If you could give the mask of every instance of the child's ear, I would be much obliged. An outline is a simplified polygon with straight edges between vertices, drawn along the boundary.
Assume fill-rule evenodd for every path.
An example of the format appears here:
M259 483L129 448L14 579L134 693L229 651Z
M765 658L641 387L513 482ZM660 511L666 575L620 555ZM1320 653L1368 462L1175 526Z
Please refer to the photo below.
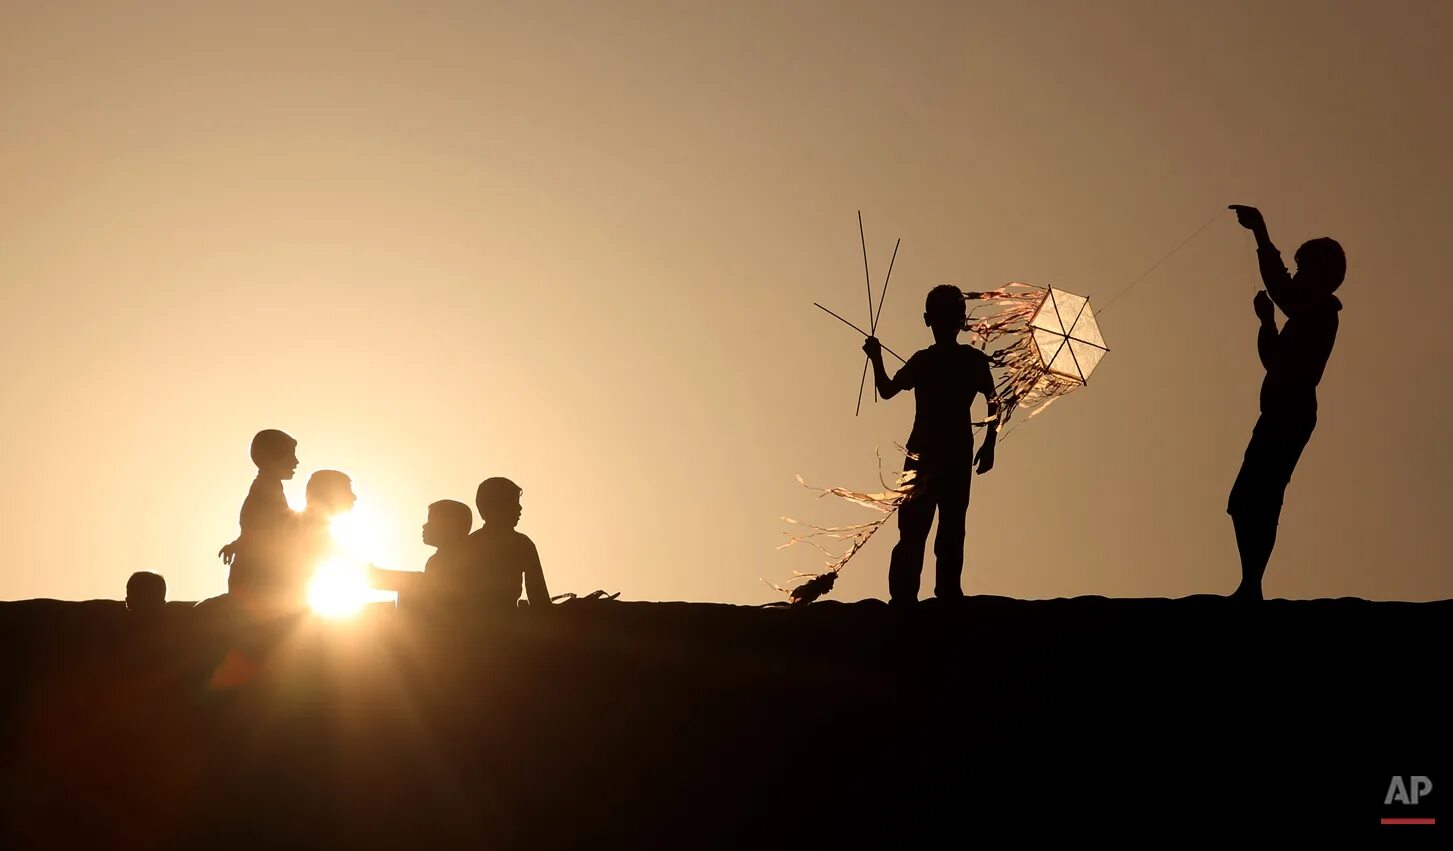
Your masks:
M925 326L930 326L931 328L932 323L928 312L923 313L923 319Z

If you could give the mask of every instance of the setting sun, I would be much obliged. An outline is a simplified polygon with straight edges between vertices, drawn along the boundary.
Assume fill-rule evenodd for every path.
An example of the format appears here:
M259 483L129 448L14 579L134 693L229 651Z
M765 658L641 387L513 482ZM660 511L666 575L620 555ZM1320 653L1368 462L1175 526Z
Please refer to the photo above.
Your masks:
M366 575L366 565L344 556L338 556L326 561L319 566L309 586L308 597L309 606L318 614L332 618L346 617L357 613L371 598L375 592L368 585Z
M309 586L308 602L313 611L325 617L340 618L354 615L367 603L391 601L394 597L393 593L372 588L368 582L367 568L380 552L387 552L388 540L387 528L381 517L361 500L351 511L335 518L331 524L331 533L335 546L335 553L319 565Z

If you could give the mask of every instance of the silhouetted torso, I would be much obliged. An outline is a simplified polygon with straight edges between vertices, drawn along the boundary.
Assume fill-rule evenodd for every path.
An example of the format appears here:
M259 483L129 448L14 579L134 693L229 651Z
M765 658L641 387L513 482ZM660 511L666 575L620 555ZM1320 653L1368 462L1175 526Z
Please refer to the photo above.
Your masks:
M977 348L959 343L946 345L937 343L914 354L895 376L894 381L915 392L916 412L914 424L906 449L918 454L925 463L967 461L973 456L973 442L971 404L976 394L982 392L992 399L994 392L988 357Z
M487 608L514 608L521 595L522 582L533 606L548 604L548 595L544 588L543 573L536 547L529 537L512 528L486 526L469 535L464 553L450 564L461 569L461 586L469 588L468 598Z
M242 506L239 518L240 534L237 542L238 552L229 577L229 590L246 592L258 586L272 584L274 576L287 556L288 545L294 529L294 513L288 506L281 479L257 477L252 484Z
M377 571L385 577L385 586L399 592L398 608L414 612L433 613L448 609L461 602L466 604L480 592L472 586L472 574L474 566L470 563L468 543L466 539L441 547L426 561L423 573L411 573L400 571Z
M1315 413L1317 406L1316 390L1334 345L1339 326L1340 299L1330 294L1301 295L1296 293L1278 251L1258 250L1258 258L1264 283L1271 292L1281 294L1277 301L1287 319L1278 333L1261 346L1266 373L1261 389L1260 403L1262 412Z

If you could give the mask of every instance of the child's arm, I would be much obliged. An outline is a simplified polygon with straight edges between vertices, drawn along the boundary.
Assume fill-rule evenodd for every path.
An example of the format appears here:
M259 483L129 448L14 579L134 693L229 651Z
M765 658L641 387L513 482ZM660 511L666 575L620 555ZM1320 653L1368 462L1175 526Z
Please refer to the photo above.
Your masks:
M1261 323L1258 333L1257 344L1258 354L1264 369L1271 370L1275 356L1276 346L1278 339L1278 330L1276 326L1272 301L1266 292L1262 291L1257 294L1254 300L1254 309Z
M1256 240L1259 267L1265 288L1272 301L1285 312L1293 298L1291 278L1278 250L1270 239L1267 227L1260 211L1254 207L1242 205L1230 205L1236 211L1239 223L1246 229L1251 230Z
M987 411L987 422L985 440L975 458L978 465L977 473L981 475L990 471L993 467L999 427L999 413L1000 409L997 393L987 359L980 364L977 391L983 394L986 401Z
M523 568L525 590L531 609L551 606L551 602L537 550L532 541L525 537L524 541Z
M981 475L986 473L993 469L999 427L998 416L999 408L997 397L991 393L986 395L988 419L988 424L985 429L986 434L983 444L975 457L977 464L977 473Z
M375 588L409 594L417 593L425 573L420 571L409 571L384 569L373 565L368 565L368 580L370 585Z
M880 397L885 400L890 399L902 390L911 388L907 363L891 380L887 374L883 363L881 345L877 338L870 336L864 342L863 349L872 364L874 374L875 386Z

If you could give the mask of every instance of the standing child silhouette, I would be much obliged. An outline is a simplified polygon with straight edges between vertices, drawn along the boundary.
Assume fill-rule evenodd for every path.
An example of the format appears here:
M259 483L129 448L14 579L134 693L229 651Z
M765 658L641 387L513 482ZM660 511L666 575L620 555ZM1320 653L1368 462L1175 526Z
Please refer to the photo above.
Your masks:
M900 538L892 553L889 572L890 602L904 605L917 601L927 536L937 509L939 524L934 546L936 564L935 597L960 598L966 519L974 461L980 475L993 468L997 433L994 421L999 410L987 354L956 339L965 326L966 308L963 293L953 285L938 285L927 294L923 321L933 332L935 344L914 354L891 379L885 371L878 339L870 336L862 347L872 362L877 390L886 401L904 390L914 390L916 406L914 425L906 446L910 454L904 469L916 470L913 495L898 509ZM991 423L984 444L975 457L970 406L980 392L986 397Z
M250 456L258 471L239 512L239 537L221 549L218 554L229 567L228 593L250 603L249 597L255 594L257 582L283 558L292 532L294 513L288 505L282 483L294 476L298 464L296 440L281 430L268 429L256 433L250 447Z
M1317 422L1317 387L1331 353L1339 326L1340 301L1333 295L1345 277L1346 261L1342 246L1327 236L1306 242L1296 251L1297 272L1289 274L1269 236L1262 214L1256 207L1232 204L1241 225L1254 233L1264 290L1256 295L1253 307L1261 323L1256 345L1265 373L1260 393L1260 414L1228 500L1242 566L1242 580L1233 597L1243 600L1262 600L1262 578L1274 546L1286 487ZM1283 328L1277 330L1274 307L1279 307L1287 318Z

